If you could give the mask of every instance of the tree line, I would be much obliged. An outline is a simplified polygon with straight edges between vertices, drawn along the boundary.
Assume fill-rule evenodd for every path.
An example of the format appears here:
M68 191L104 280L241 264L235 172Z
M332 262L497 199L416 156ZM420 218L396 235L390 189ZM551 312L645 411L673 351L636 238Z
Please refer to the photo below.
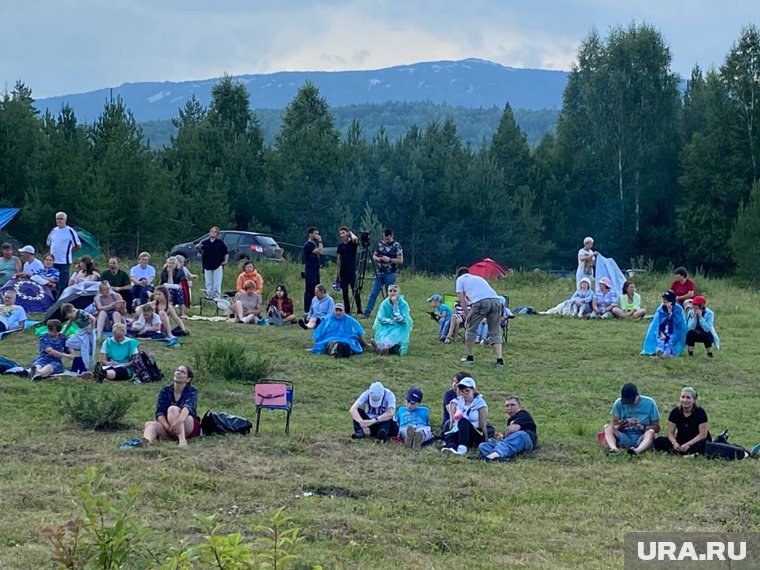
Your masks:
M671 67L671 53L660 33L645 23L613 28L605 38L593 30L583 41L568 79L556 130L532 149L509 104L504 108L492 139L478 148L465 144L453 119L412 126L401 136L391 137L381 126L369 138L356 118L343 134L315 85L305 83L283 113L281 126L271 145L265 142L260 120L250 108L247 88L226 76L215 85L208 109L191 99L172 122L176 132L164 149L150 149L131 113L119 99L108 101L95 124L80 125L70 107L40 116L34 107L31 90L20 81L0 102L0 205L22 207L22 213L8 229L22 241L42 244L58 208L67 211L72 222L91 231L108 251L130 255L141 249L162 250L179 241L196 237L212 226L267 231L285 241L301 242L306 227L317 224L327 236L345 224L357 229L391 226L405 249L406 264L419 271L446 272L487 255L511 267L572 267L584 235L593 235L599 250L627 266L630 259L650 259L663 268L670 262L722 274L735 271L749 280L760 276L760 262L753 251L760 237L760 34L754 25L744 28L719 68L705 71L695 66L683 92Z

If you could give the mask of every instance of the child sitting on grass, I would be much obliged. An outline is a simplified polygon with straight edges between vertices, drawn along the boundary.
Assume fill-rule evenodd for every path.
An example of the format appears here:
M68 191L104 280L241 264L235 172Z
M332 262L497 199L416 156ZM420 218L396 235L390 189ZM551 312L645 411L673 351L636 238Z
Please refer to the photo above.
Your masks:
M583 277L579 283L578 288L571 298L571 316L582 318L586 315L591 313L591 303L593 296L593 291L591 288L591 280L587 277Z
M434 310L429 312L432 319L436 320L439 326L439 341L444 342L447 336L450 325L451 324L452 312L451 308L443 302L442 296L439 294L434 294L427 299L433 309Z
M64 372L64 367L62 362L62 358L73 358L72 355L66 352L66 337L61 334L62 324L58 319L50 319L47 323L47 333L40 336L39 341L39 356L32 362L31 371L31 378L32 382L36 382L43 378L49 377L54 374L60 374Z
M399 408L396 414L396 421L399 426L399 436L404 442L406 446L419 451L423 444L433 440L434 438L430 424L429 415L429 411L427 407L418 405L422 402L423 396L422 391L418 388L410 388L406 395L406 402L405 406Z

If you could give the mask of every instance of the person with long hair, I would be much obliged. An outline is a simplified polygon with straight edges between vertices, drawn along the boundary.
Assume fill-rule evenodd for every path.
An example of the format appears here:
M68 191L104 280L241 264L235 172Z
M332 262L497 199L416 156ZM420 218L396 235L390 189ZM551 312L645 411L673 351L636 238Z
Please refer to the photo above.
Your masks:
M167 289L163 286L159 286L153 293L153 298L149 303L161 320L163 331L170 339L177 335L181 336L188 335L189 332L183 321L179 316L170 301L170 295ZM178 325L173 330L171 326L171 321L173 321ZM178 328L181 332L173 332Z
M99 272L98 272L92 259L89 255L83 255L76 264L77 271L71 278L68 284L69 286L88 281L99 281L101 276Z
M623 285L621 294L618 301L618 305L612 309L613 316L620 318L641 319L646 315L646 310L641 307L641 296L636 291L636 284L627 279Z
M654 442L654 449L658 451L664 451L682 454L704 454L707 441L712 441L709 429L707 413L697 402L698 395L696 390L692 387L683 387L680 394L680 404L672 409L668 418L668 424L667 435L657 437Z
M177 440L179 447L187 447L187 440L196 437L200 434L200 421L197 414L197 407L198 391L191 383L194 377L194 370L190 365L182 364L175 369L172 384L163 387L158 394L155 415L155 420L146 422L142 438L143 444L149 444L160 438Z
M488 406L481 394L477 392L475 380L469 376L458 381L457 388L459 396L449 404L449 414L451 418L451 429L444 433L445 445L442 451L464 456L470 447L477 446L488 439L487 426Z
M186 277L184 271L180 266L176 255L168 257L159 277L160 285L164 287L168 291L171 304L177 306L179 310L179 315L183 314L186 302L184 290L181 285L181 281Z
M287 290L285 286L281 284L276 287L274 295L269 300L267 306L267 312L270 323L277 325L290 324L296 324L296 317L294 313L293 301L288 296Z
M101 281L99 285L99 294L95 296L94 303L97 310L97 337L102 338L104 330L110 330L113 324L124 322L124 315L126 312L126 305L121 295L113 291L108 281Z

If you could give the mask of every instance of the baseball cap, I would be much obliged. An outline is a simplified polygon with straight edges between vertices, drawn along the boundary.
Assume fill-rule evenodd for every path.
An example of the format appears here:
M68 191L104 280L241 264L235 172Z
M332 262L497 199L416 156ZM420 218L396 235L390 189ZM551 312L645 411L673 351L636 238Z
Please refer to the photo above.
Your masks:
M428 302L435 301L442 302L442 297L441 295L436 293L436 294L431 295L427 300Z
M378 381L374 381L370 386L368 391L369 393L369 404L374 407L377 407L381 405L385 394L385 388L383 384Z
M28 253L34 255L36 252L34 247L30 245L26 245L18 249L19 253Z
M625 383L621 390L621 402L625 405L630 406L634 404L636 398L639 394L636 385L632 383Z
M422 391L418 388L410 388L406 395L406 401L411 402L417 403L421 403L423 399L423 395Z
M697 295L699 296L695 296L692 300L693 305L704 306L706 305L706 300L703 296Z
M662 296L662 298L672 303L676 302L676 294L671 290L667 290L669 291L664 292Z
M599 279L599 283L602 284L606 285L607 287L611 287L611 280L607 277L605 276Z
M458 382L457 387L467 387L472 389L476 389L476 385L475 380L470 377L465 377Z
M343 303L337 302L339 303L335 303L334 308L337 309L345 310L345 307Z

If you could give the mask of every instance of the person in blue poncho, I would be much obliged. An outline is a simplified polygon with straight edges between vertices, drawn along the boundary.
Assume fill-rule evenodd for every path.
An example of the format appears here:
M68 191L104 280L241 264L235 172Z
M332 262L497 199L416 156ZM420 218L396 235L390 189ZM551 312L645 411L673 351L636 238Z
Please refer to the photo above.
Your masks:
M349 315L345 314L345 308L343 303L336 303L330 316L323 319L312 335L315 345L311 348L311 353L340 355L342 350L350 350L342 356L350 356L350 354L360 354L368 344L364 337L365 331L359 322Z
M682 307L676 303L676 294L670 289L662 295L662 303L655 313L644 340L641 354L666 358L679 356L683 351L685 345L686 331L686 323Z
M393 284L388 287L388 296L380 305L373 326L375 333L374 339L370 341L379 355L384 355L392 354L404 356L408 350L410 334L413 327L413 322L408 304L400 293L399 285Z

